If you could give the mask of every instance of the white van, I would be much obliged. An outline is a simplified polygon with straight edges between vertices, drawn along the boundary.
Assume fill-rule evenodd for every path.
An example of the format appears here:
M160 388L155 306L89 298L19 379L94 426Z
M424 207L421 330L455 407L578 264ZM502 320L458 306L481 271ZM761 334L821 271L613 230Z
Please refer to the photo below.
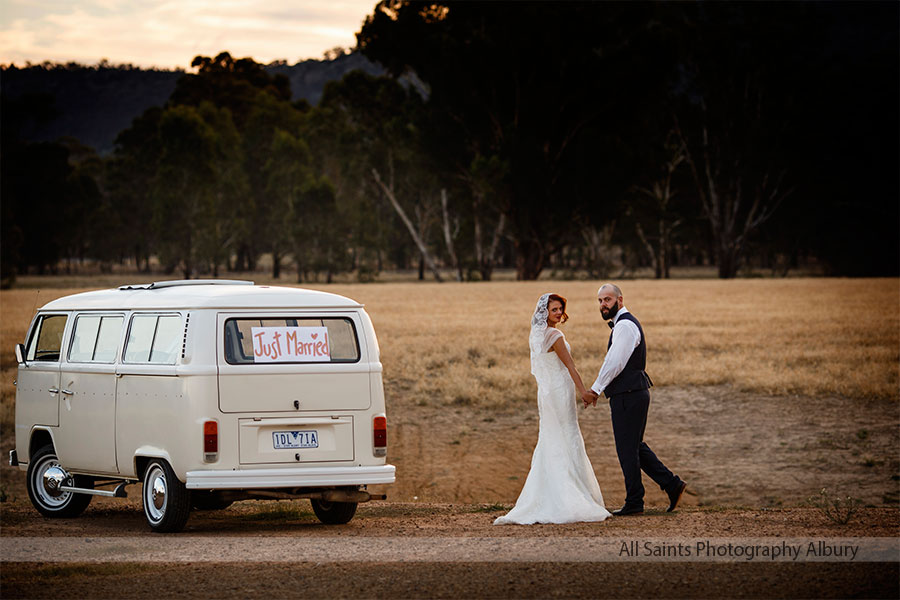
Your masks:
M385 496L367 493L366 485L394 483L395 467L386 463L386 420L379 349L372 323L360 304L342 296L306 289L260 286L245 281L191 280L169 281L73 295L50 302L37 311L24 344L17 345L16 448L10 454L10 464L27 471L27 489L34 508L47 517L75 517L85 509L94 495L125 497L125 486L142 481L144 513L154 532L181 531L192 509L224 508L236 500L255 498L309 498L317 517L325 523L346 523L353 517L358 503Z

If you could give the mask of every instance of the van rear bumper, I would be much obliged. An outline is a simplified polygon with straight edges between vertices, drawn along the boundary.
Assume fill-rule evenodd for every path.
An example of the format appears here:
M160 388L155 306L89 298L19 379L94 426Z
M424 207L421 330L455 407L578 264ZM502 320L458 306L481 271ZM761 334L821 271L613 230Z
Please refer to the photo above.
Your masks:
M373 466L319 467L280 469L224 470L212 470L190 471L186 473L186 488L191 489L255 489L342 486L348 486L372 484L389 484L395 482L395 467L391 465Z

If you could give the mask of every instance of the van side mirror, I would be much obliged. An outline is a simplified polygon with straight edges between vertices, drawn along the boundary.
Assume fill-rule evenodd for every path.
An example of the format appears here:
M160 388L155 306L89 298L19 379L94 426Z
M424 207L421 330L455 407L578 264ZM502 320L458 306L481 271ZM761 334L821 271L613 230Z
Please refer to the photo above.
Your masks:
M25 350L23 344L20 343L15 345L15 353L16 359L18 364L21 364L27 366L25 359Z

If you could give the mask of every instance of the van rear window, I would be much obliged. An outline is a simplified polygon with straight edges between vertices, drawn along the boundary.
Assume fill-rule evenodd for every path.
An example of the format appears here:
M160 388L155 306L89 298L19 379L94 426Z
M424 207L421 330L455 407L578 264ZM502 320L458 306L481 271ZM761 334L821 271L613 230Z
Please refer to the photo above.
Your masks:
M224 334L225 359L230 364L299 363L350 363L359 361L360 353L356 331L352 320L345 318L320 318L299 317L295 318L234 318L226 320Z

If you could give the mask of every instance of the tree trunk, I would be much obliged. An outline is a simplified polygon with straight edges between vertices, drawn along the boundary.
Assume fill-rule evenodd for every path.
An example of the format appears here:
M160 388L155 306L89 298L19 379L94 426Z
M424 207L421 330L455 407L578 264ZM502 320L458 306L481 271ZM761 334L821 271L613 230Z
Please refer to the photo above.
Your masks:
M724 244L720 244L718 248L717 255L718 277L722 279L728 279L736 277L738 269L740 265L740 257L737 250Z
M690 168L705 216L709 223L716 246L715 254L720 278L731 278L736 277L748 237L770 218L784 199L792 193L791 189L783 190L782 185L786 171L781 168L775 178L770 178L770 168L774 169L776 165L769 165L758 171L750 171L749 177L742 168L745 162L742 152L751 150L719 143L715 131L711 132L707 125L708 119L705 99L700 96L701 117L696 145L700 151L693 153L676 117L675 130L681 141L685 158ZM747 123L736 117L735 121L721 124L723 137L727 140L736 122ZM726 148L736 151L737 155L728 155ZM760 113L753 111L757 118ZM745 190L753 190L749 195Z
M463 275L462 268L455 252L453 240L454 236L451 232L451 227L448 209L448 201L446 189L442 188L440 194L441 198L442 216L442 226L445 242L452 266L456 271L456 277L458 282L463 281Z
M273 251L272 255L273 263L273 271L272 271L274 279L279 279L281 271L281 256L277 251Z
M492 272L494 267L496 254L505 227L506 217L502 212L493 233L491 244L487 252L484 252L481 237L481 226L479 217L477 211L475 215L475 229L476 261L483 281L490 281L492 277Z
M516 258L517 280L536 280L540 274L544 267L545 261L544 252L540 243L532 240L522 242L516 242L515 246L516 252Z
M659 258L657 254L657 250L650 242L646 236L640 222L635 223L635 228L639 238L646 249L655 273L655 279L662 279L662 266Z
M432 272L436 281L441 282L443 281L436 264L432 258L430 253L404 210L397 200L391 188L384 184L377 170L373 168L372 173L376 182L385 194L411 235L421 254L423 260Z

